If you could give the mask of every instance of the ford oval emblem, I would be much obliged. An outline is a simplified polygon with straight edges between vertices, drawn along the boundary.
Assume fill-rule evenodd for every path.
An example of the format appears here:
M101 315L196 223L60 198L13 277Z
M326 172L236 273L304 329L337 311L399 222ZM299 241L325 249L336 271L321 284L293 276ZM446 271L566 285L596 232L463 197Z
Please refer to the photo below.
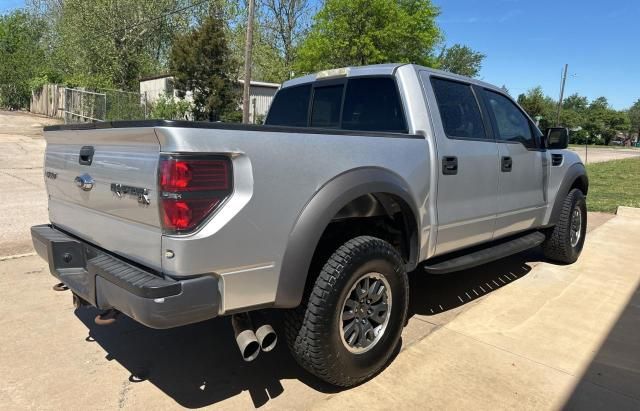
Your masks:
M93 188L94 184L94 180L91 176L87 174L82 174L84 175L78 176L76 177L74 181L75 181L76 185L84 191L89 191Z

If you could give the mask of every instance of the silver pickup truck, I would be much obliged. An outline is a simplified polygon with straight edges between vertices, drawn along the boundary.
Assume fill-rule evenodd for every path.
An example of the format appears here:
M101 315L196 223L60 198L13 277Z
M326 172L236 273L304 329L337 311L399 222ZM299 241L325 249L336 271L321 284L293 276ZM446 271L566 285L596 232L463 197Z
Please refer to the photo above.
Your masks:
M425 275L443 274L465 269L540 245L548 259L569 264L577 259L585 242L587 178L581 159L567 149L567 129L555 128L541 132L523 110L499 88L479 81L410 64L388 64L331 70L287 81L275 96L264 126L156 120L49 126L44 129L47 143L44 171L48 195L50 224L31 228L35 249L49 264L52 274L73 292L75 306L90 305L102 310L95 320L103 325L121 313L152 328L170 328L230 314L242 355L247 361L274 347L277 338L270 319L275 309L283 310L282 330L295 359L307 370L334 385L353 386L381 371L398 345L407 317L409 286L406 273L416 270Z

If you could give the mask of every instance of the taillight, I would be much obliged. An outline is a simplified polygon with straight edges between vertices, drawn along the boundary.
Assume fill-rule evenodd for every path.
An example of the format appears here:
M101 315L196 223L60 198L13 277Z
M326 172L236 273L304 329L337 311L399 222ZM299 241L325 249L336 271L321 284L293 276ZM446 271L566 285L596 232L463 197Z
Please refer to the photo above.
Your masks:
M161 157L159 171L159 186L162 221L165 231L177 233L192 231L201 223L231 194L232 182L231 161L225 157L169 155Z

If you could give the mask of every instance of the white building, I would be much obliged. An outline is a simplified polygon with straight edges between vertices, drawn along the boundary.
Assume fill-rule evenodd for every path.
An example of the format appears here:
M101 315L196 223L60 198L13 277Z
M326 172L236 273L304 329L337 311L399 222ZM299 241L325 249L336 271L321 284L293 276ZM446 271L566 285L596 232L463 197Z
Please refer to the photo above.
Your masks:
M281 84L256 81L250 81L250 122L255 123L257 117L265 116L268 110L274 95ZM173 86L173 76L167 75L159 75L140 79L139 86L140 94L146 96L147 102L154 103L161 95L172 95L177 98L177 94ZM238 80L238 87L241 93L244 84L244 80ZM190 100L192 96L188 92L185 99ZM242 109L242 102L239 107Z

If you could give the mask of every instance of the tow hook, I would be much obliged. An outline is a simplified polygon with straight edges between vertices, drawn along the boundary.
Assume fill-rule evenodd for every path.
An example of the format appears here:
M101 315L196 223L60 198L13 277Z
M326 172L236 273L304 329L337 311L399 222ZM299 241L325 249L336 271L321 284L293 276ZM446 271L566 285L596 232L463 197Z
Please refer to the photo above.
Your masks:
M63 283L61 282L56 284L51 288L55 291L65 291L69 289L70 288Z
M110 325L116 322L117 319L120 314L120 312L114 309L109 309L99 314L95 317L94 321L96 325Z
M85 300L81 297L74 293L73 294L73 304L76 309L78 309L84 306L89 306L90 304Z

